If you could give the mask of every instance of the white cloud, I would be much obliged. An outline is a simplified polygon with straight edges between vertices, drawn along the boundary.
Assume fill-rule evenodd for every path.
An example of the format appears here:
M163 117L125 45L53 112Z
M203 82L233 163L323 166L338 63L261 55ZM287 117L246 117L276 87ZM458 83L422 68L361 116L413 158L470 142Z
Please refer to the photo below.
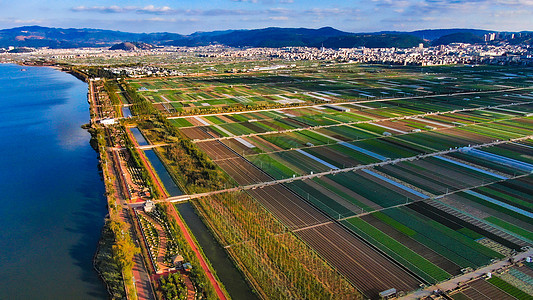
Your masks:
M173 9L168 6L158 7L153 6L155 5L149 5L137 10L138 12L153 13L170 13L174 11Z
M286 21L290 19L286 16L272 16L274 17L269 17L270 20L281 21Z

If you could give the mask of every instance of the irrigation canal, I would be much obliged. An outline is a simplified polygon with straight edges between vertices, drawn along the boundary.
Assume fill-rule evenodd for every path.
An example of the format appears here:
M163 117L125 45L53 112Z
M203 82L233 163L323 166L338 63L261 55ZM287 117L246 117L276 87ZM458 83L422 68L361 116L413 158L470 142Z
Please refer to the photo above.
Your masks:
M258 299L249 285L247 284L243 275L236 267L226 252L197 214L191 203L187 202L176 206L183 219L193 234L224 286L233 299ZM183 193L176 184L162 162L153 150L144 150L144 152L171 197L181 197ZM139 130L140 137L146 141L142 135ZM137 140L137 135L133 134Z

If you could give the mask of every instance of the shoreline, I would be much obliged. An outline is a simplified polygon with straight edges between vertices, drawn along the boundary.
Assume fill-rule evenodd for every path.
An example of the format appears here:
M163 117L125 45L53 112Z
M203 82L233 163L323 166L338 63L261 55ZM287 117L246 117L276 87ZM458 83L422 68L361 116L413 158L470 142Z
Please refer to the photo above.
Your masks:
M73 202L78 203L73 206L69 205L64 211L67 217L72 220L76 226L86 226L77 220L75 214L79 212L78 209L87 211L87 207L81 207L86 201L90 201L91 205L98 209L89 209L90 212L99 212L91 216L88 223L93 226L87 227L83 227L84 231L82 236L90 238L90 242L76 243L72 237L77 238L79 232L69 233L73 230L66 230L66 234L62 232L62 227L58 227L59 238L64 238L68 243L63 246L57 246L55 249L61 253L72 242L74 247L78 247L82 244L84 249L80 248L75 250L79 255L72 252L60 256L60 267L64 267L74 271L80 268L83 275L90 278L90 281L82 279L78 283L77 279L70 279L65 282L72 282L74 287L80 286L79 293L86 292L87 281L94 285L92 289L97 288L99 296L108 298L110 294L106 284L102 279L100 272L95 269L95 256L98 251L100 241L102 237L101 233L104 226L105 217L108 213L108 209L102 207L104 198L105 188L99 171L101 162L99 158L94 156L94 152L85 148L86 146L90 146L90 139L85 140L89 145L85 144L82 139L79 149L75 148L80 155L76 154L75 163L82 162L90 158L88 165L83 169L87 170L85 177L78 177L82 180L94 180L94 197L80 194L73 194ZM82 80L78 81L68 76L64 76L59 73L55 73L55 71L65 72L61 66L55 65L39 65L27 64L19 62L0 62L2 67L11 73L5 73L7 77L6 87L12 82L15 84L14 76L21 79L20 86L24 87L25 93L12 92L15 97L25 97L25 95L34 95L33 88L33 82L49 81L57 76L59 79L58 83L66 82L70 84L65 87L47 86L49 91L53 93L64 93L68 100L67 105L63 104L62 110L72 116L65 121L78 134L87 138L85 130L79 126L90 118L87 113L90 108L85 106L87 85L83 86L80 81L87 83ZM46 105L52 108L58 105L52 97L46 97ZM56 245L55 237L48 241L43 241L43 245ZM59 146L53 140L45 145L51 149ZM56 135L56 131L43 128L44 134ZM42 209L39 213L46 214L52 213L46 209ZM51 288L47 291L51 295L56 295L56 292ZM40 69L33 69L33 67L47 67L52 70ZM70 292L59 292L58 290L57 295L68 294ZM54 154L53 159L61 157L60 154ZM61 190L58 187L58 191L65 192L69 192L69 189ZM48 164L43 164L41 168L46 168ZM72 84L76 89L70 89ZM56 274L55 270L49 274ZM86 163L80 163L80 165L86 165ZM53 151L49 153L55 153L58 151ZM48 262L41 265L46 266ZM75 264L70 265L71 261ZM32 293L30 291L23 293ZM46 276L46 273L41 274Z

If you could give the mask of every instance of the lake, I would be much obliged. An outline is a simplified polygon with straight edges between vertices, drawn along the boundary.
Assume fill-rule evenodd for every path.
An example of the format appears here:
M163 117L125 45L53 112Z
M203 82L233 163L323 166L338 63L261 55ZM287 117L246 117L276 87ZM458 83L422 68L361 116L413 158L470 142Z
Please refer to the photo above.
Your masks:
M97 154L89 145L90 135L79 126L89 122L89 107L87 101L87 84L70 75L50 68L40 67L23 67L7 64L0 64L0 166L0 197L2 207L0 211L0 288L0 299L106 299L107 295L104 287L93 268L92 261L107 211L103 183L99 177Z

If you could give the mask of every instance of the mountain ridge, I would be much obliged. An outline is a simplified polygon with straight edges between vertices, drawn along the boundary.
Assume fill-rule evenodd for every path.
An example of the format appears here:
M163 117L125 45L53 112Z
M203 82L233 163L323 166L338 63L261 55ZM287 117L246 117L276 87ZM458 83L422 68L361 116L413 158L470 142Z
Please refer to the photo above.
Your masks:
M443 40L461 42L461 36L470 41L480 41L474 37L482 38L484 34L495 32L487 30L458 28L446 29L427 29L408 32L392 31L387 31L364 33L352 33L343 31L330 27L324 27L316 29L304 28L290 28L270 27L258 29L227 30L204 32L195 32L188 35L166 32L142 33L134 33L111 30L87 28L60 28L37 26L25 26L0 30L0 47L7 48L8 46L21 47L75 48L84 47L110 47L114 45L127 42L134 43L146 43L158 46L172 45L177 46L201 46L219 44L235 47L287 47L302 46L319 47L323 44L327 47L336 48L349 46L382 47L409 47L416 46L421 42L429 43L447 35L454 34L453 38Z

